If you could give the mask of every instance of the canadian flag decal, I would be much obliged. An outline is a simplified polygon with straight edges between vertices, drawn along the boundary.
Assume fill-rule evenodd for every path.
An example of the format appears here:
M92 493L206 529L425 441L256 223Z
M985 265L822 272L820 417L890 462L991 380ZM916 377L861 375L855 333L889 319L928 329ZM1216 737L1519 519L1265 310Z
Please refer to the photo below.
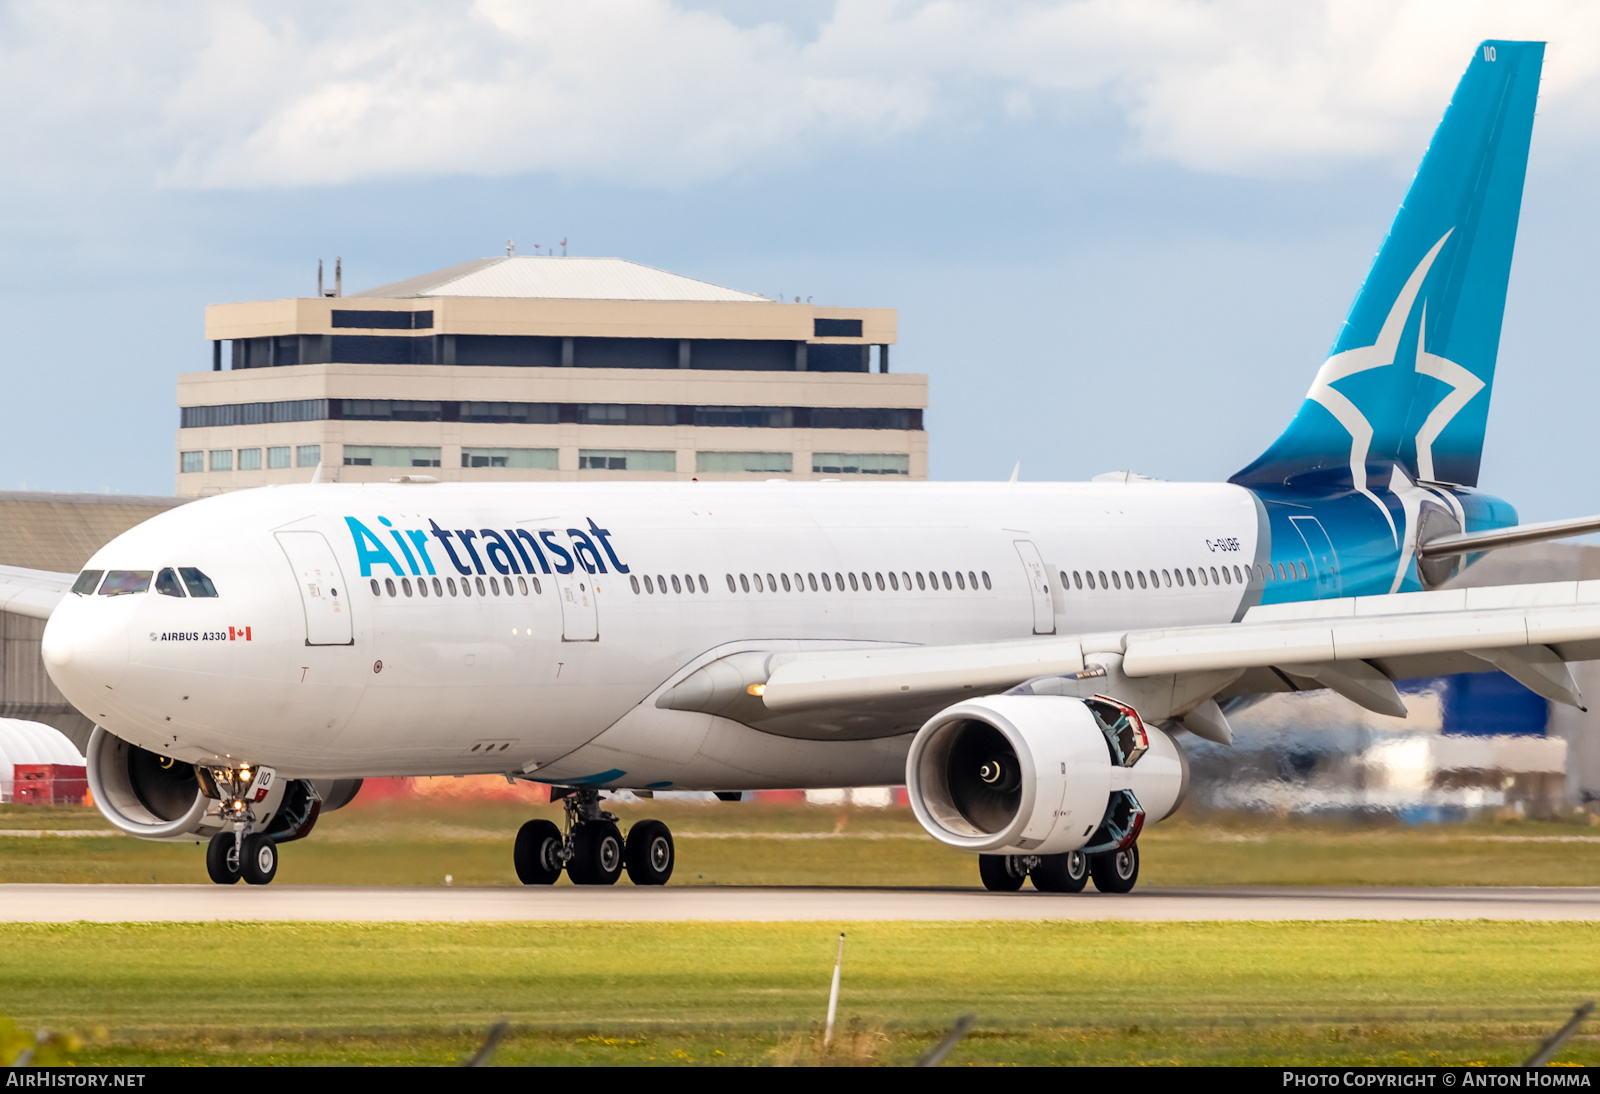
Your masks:
M251 627L247 626L242 628L236 628L230 625L229 630L229 640L232 641L238 640L251 641Z

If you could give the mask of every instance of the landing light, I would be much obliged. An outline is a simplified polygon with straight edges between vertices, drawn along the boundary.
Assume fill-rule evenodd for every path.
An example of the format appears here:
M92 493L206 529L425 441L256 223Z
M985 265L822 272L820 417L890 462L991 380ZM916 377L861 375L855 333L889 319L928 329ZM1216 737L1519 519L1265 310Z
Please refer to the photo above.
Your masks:
M763 696L766 688L765 683L751 684L746 689L748 694L752 696L759 697Z

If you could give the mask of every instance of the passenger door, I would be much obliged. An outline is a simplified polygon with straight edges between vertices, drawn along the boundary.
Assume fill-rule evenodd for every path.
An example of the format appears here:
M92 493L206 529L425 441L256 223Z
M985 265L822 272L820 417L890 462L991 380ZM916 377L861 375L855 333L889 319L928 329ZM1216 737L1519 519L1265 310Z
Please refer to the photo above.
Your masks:
M296 577L306 625L305 644L309 646L353 645L353 633L349 607L350 594L335 556L325 537L317 531L284 531L275 534Z
M1327 532L1318 519L1312 516L1292 516L1289 520L1304 542L1311 560L1317 585L1318 598L1338 597L1342 583L1338 573L1338 562L1336 553Z
M1014 544L1022 563L1029 589L1032 608L1034 634L1053 634L1055 630L1054 610L1050 589L1050 577L1037 548L1030 540L1016 540Z
M593 576L579 568L570 574L552 574L551 578L555 583L560 601L563 626L563 642L598 641L598 615Z

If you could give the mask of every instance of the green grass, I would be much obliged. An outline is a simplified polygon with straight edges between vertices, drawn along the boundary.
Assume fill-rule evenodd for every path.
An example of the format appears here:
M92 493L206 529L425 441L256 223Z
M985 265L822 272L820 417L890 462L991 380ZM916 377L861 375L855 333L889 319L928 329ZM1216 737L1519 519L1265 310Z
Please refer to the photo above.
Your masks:
M1590 828L1586 815L1566 824L1487 820L1465 825L1409 826L1390 821L1347 823L1181 816L1143 835L1143 885L1600 885L1600 828ZM895 886L969 886L977 883L974 860L924 836L908 809L829 808L760 803L691 804L662 802L614 807L626 825L647 815L665 819L679 836L679 859L673 885L879 884ZM284 846L278 881L287 884L441 885L448 873L458 885L515 885L509 847L517 826L532 815L559 819L559 809L514 801L442 803L397 800L355 806L324 818L309 839ZM197 882L204 879L202 847L149 843L115 835L95 810L78 807L0 806L0 828L105 830L105 838L0 838L0 882ZM839 832L845 839L777 840L765 834ZM698 832L739 838L696 838Z
M1578 923L1340 923L582 924L328 924L0 925L0 1000L19 1027L77 1031L87 1042L72 1055L84 1064L241 1063L447 1063L468 1055L491 1024L504 1017L514 1026L495 1063L754 1064L813 1060L838 930L848 931L841 1004L841 1057L862 1062L908 1063L962 1013L976 1012L979 1024L949 1063L1240 1064L1515 1063L1525 1056L1600 984L1600 925ZM1600 1037L1578 1037L1561 1055L1565 1061L1600 1064Z

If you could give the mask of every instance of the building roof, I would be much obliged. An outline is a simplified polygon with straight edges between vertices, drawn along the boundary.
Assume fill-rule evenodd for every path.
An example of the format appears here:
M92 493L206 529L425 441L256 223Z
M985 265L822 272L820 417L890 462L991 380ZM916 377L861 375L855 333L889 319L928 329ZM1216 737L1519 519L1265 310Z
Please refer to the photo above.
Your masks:
M59 494L32 492L0 492L0 564L65 573L79 571L90 556L118 534L192 498L113 495Z
M355 298L413 299L435 297L479 297L657 301L712 301L767 302L761 295L746 293L616 258L537 256L507 256L479 259L349 295Z

